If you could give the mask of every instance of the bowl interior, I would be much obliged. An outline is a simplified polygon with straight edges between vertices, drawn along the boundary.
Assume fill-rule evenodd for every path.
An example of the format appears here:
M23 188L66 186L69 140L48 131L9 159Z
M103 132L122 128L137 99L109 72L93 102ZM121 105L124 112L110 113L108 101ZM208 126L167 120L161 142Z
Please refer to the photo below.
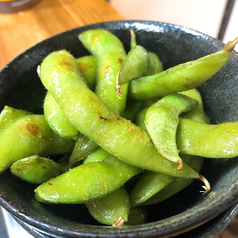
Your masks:
M238 200L238 158L228 160L218 159L205 159L201 173L211 182L212 192L201 196L201 182L195 181L183 191L161 203L148 207L148 224L119 229L100 225L89 215L85 205L57 205L53 206L43 205L35 201L33 191L35 186L15 178L8 170L0 175L0 204L19 219L53 236L57 235L66 236L72 235L76 237L114 237L120 233L120 237L138 237L138 233L142 237L155 237L181 233L194 227L198 226L211 219L222 212ZM120 21L95 24L74 29L52 37L34 46L21 54L0 71L0 110L6 105L36 113L43 113L42 105L46 91L37 76L36 69L46 55L56 50L65 49L69 51L76 57L88 54L77 38L79 33L91 28L103 28L109 30L121 39L127 52L130 46L130 39L129 30L134 29L137 36L137 43L143 45L147 50L157 53L162 61L165 69L178 64L198 58L217 51L223 48L224 44L217 40L201 33L181 26L156 22L132 21ZM238 117L237 87L238 71L238 55L235 51L226 66L209 80L198 88L203 97L205 110L213 123L220 123L228 121L236 121Z

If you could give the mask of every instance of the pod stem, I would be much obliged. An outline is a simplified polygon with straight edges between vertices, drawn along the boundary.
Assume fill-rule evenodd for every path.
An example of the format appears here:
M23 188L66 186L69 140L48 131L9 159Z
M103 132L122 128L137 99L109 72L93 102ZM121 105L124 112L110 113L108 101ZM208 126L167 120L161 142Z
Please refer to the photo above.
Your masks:
M198 179L201 180L204 184L205 185L201 187L206 191L199 191L204 194L208 192L209 190L210 192L211 187L209 181L203 176L201 175L200 174Z
M131 49L137 46L136 37L135 31L132 29L130 29L131 44Z
M183 167L183 163L182 159L178 159L177 161L178 165L177 170L179 170Z
M238 42L238 37L236 37L235 40L231 41L230 41L225 45L224 49L225 51L229 51L232 52L233 51L235 47Z
M115 221L113 222L112 226L117 227L119 227L123 225L125 221L125 220L122 216L118 216L120 217L117 217Z
M119 83L119 78L120 70L117 75L116 84L115 86L116 94L119 99L121 99L122 93L120 91L121 85Z
M119 99L121 99L122 93L120 91L121 86L117 84L115 87L116 91L116 94Z

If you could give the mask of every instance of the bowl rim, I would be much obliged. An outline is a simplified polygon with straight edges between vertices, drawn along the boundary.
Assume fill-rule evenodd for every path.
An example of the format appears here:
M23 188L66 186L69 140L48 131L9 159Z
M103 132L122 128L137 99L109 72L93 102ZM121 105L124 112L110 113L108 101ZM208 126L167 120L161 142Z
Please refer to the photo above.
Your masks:
M214 202L212 206L205 211L202 209L196 213L197 218L196 222L190 220L189 216L185 211L172 217L175 220L170 225L171 217L166 218L161 221L149 222L150 226L148 228L148 223L131 227L125 227L120 230L116 228L108 226L86 225L82 224L79 231L67 230L48 223L43 221L38 221L37 219L30 217L19 211L0 196L0 205L19 219L37 228L47 232L50 231L55 233L53 234L70 236L71 235L84 237L90 226L91 232L86 237L115 237L115 235L129 235L132 237L139 232L141 237L148 237L153 234L158 235L161 237L166 237L171 234L170 231L172 227L175 235L181 234L203 224L212 219L227 209L232 205L238 202L238 180L237 182L226 196L222 198L222 207ZM221 47L225 46L223 42L203 33L184 26L170 23L154 21L132 20L123 20L119 21L112 21L96 23L82 26L61 32L45 39L30 47L14 58L5 66L0 70L0 74L9 68L18 60L29 52L34 51L35 48L40 46L45 42L54 39L61 35L68 34L75 31L92 28L102 28L105 26L112 24L127 24L134 27L144 27L150 25L155 25L158 29L164 25L176 28L188 33L214 41ZM184 215L180 228L175 229L173 225L181 215ZM195 209L202 204L199 204L189 209L190 211ZM164 229L164 224L168 225L165 231ZM84 227L88 227L86 229L80 229ZM233 54L238 55L235 51Z

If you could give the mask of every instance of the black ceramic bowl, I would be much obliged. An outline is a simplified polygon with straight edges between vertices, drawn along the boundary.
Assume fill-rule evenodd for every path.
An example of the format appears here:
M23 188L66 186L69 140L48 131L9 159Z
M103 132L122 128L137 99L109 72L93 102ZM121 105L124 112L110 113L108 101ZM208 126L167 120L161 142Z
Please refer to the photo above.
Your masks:
M220 159L206 159L201 172L211 183L212 192L203 195L199 192L201 188L201 182L195 181L187 188L164 202L148 207L148 222L142 225L118 228L100 225L92 219L84 205L59 205L55 206L43 205L34 200L34 186L17 179L8 171L0 174L0 203L6 209L19 221L26 226L33 227L36 238L38 233L45 234L50 237L117 237L169 237L177 235L198 227L214 218L236 203L238 199L238 158L228 160ZM77 38L78 34L88 29L101 28L109 30L121 39L128 52L130 44L129 29L135 29L138 43L159 55L163 63L165 69L174 65L198 58L219 50L225 47L223 43L202 33L180 26L156 22L134 21L120 21L95 24L73 29L50 38L34 46L21 54L0 71L0 109L7 105L37 113L42 113L43 100L46 92L37 75L36 69L46 55L56 50L65 49L69 51L76 57L88 54ZM219 123L238 120L238 90L237 86L238 72L238 54L234 51L228 64L212 78L199 87L204 101L205 110L213 123Z

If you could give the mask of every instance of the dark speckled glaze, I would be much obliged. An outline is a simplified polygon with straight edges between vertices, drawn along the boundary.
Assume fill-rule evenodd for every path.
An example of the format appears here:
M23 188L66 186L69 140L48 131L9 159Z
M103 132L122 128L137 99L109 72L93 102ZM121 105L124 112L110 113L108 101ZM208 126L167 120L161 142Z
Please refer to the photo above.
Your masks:
M201 182L195 181L187 188L175 196L159 204L149 207L149 220L147 224L131 227L117 228L100 225L92 219L84 205L57 205L51 206L43 205L35 201L33 192L34 186L17 179L7 171L0 175L0 204L6 209L24 226L32 231L35 237L43 237L45 233L47 237L99 237L103 238L112 237L169 237L181 234L208 222L212 223L214 217L221 216L223 220L230 216L232 210L231 206L235 206L237 214L238 188L238 158L225 161L221 159L206 159L201 173L211 182L212 192L203 195L199 192L201 188ZM29 110L35 113L42 113L43 100L46 92L39 79L36 72L36 67L46 55L55 50L64 49L68 50L76 57L88 54L77 38L79 33L91 28L101 28L108 29L119 37L124 44L126 51L130 45L129 28L136 31L138 44L142 45L150 51L157 53L160 57L165 68L207 55L223 48L223 43L206 35L181 26L156 22L134 21L120 21L95 24L73 29L50 38L34 46L21 54L0 71L0 109L7 105L22 109ZM213 77L199 88L204 100L205 109L214 124L228 121L236 121L238 117L238 90L237 86L238 74L238 54L234 51L228 64Z

